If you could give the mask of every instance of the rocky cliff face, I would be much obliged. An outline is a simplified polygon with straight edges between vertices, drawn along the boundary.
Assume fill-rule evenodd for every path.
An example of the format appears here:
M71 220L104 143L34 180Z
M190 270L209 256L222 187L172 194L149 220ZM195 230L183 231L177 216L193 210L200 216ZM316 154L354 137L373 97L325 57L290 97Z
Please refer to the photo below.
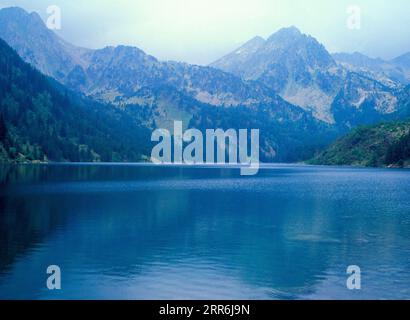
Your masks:
M383 61L373 60L362 55L337 55L333 57L317 40L310 36L302 34L296 27L280 29L266 40L259 38L250 41L240 48L210 65L245 79L251 79L261 82L279 94L283 99L304 109L311 112L316 118L332 124L337 123L340 109L335 113L335 105L339 105L339 109L343 107L340 103L340 96L343 95L343 102L346 106L345 115L351 115L352 121L357 118L356 112L373 111L381 115L395 112L398 108L393 92L401 86L388 76L375 73L378 69L382 70ZM363 67L352 67L360 65ZM351 108L352 104L356 108Z

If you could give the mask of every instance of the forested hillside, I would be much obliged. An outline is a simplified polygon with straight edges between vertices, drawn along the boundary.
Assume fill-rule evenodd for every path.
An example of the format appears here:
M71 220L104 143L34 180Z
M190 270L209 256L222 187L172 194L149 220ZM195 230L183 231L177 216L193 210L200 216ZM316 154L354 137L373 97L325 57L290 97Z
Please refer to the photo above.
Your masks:
M32 67L21 60L15 51L0 39L0 159L12 161L139 161L149 152L148 145L150 138L150 133L140 122L137 117L128 115L134 110L123 111L113 106L100 104L79 96L67 90L55 81L43 75ZM143 110L138 110L140 114L144 114Z
M344 137L338 140L324 151L308 162L313 164L332 165L381 166L395 166L399 167L406 166L410 166L410 121L392 122L383 123L373 126L358 127Z

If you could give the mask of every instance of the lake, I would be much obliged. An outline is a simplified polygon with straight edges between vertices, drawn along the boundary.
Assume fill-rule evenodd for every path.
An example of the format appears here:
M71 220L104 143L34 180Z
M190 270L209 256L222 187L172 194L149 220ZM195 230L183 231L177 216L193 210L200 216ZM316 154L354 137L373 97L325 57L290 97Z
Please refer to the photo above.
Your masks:
M410 170L366 169L288 165L264 165L256 176L240 176L240 169L232 167L190 167L176 166L88 164L78 165L20 165L0 167L0 299L410 299ZM361 271L361 290L349 290L346 285L348 265L358 265ZM48 290L46 268L55 264L61 268L61 290Z

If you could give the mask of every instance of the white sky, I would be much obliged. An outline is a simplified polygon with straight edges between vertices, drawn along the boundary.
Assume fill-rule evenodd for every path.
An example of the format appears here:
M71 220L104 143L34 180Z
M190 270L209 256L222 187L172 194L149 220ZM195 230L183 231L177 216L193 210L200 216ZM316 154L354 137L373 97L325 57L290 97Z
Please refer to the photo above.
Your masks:
M343 51L350 52L359 51L373 57L391 58L406 52L410 51L410 0L223 0L0 0L0 7L19 6L29 11L36 11L45 19L47 15L46 10L49 5L59 5L62 11L62 30L58 32L64 39L76 45L93 48L122 44L134 45L162 60L175 60L201 64L208 64L256 35L267 37L282 27L296 25L302 32L312 35L325 45L330 52ZM347 8L351 5L358 5L361 9L361 30L352 30L347 27Z

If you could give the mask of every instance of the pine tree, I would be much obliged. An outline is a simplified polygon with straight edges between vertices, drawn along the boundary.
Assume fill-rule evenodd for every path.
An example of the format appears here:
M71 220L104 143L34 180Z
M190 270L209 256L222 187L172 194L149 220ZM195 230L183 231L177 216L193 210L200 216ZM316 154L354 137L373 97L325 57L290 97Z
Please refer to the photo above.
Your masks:
M0 142L4 142L6 140L7 134L7 129L5 121L3 114L0 114Z

